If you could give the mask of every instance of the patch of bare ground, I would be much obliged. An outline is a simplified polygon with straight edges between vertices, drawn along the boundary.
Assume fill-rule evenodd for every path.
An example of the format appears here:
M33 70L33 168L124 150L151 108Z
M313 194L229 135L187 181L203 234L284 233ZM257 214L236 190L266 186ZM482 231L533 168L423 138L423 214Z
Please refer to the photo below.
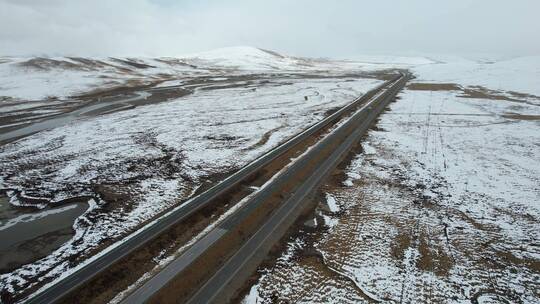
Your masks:
M468 86L462 90L462 93L457 97L497 100L524 103L531 105L538 106L538 104L532 103L527 99L533 99L540 100L540 97L528 94L520 93L509 91L510 92L489 89L481 86Z
M274 51L269 50L260 48L258 49L269 54L275 56L279 58L285 58L284 56Z
M540 115L529 115L513 113L508 114L502 115L505 118L519 120L524 120L535 121L540 120Z
M404 259L405 257L406 250L411 247L414 240L412 239L413 233L411 229L397 223L397 227L399 227L399 230L392 243L390 248L393 258L400 261Z
M528 268L529 270L533 272L540 273L540 261L536 259L530 258L520 258L508 251L497 251L496 256L500 258L502 260L511 265L515 265ZM505 269L505 265L501 265L503 269L504 267Z
M454 83L411 83L405 87L409 90L431 91L461 91L462 87Z
M533 105L537 105L529 101L531 100L540 100L540 97L531 94L521 93L513 91L506 91L494 90L480 86L463 86L453 83L422 83L418 82L416 83L410 83L407 87L408 90L419 91L455 91L459 92L458 97L497 100L516 102L525 103Z
M524 93L513 91L506 91L506 93L516 98L521 99L533 99L540 100L540 96L538 96L531 94Z
M84 67L75 63L63 60L58 60L47 58L37 57L18 63L19 66L32 69L43 70L57 69L80 70L84 70Z
M522 101L507 96L502 94L502 92L494 90L489 89L481 86L469 86L463 90L463 93L457 97L471 98L496 100L515 101Z
M373 77L377 79L382 80L388 81L393 79L394 77L395 79L396 72L399 72L399 70L383 70L379 71L373 72Z
M161 82L161 81L152 82L148 83L148 79L129 79L126 83L118 84L115 82L109 84L112 86L101 88L96 89L80 94L70 96L70 98L89 99L98 98L102 98L107 96L111 96L123 94L128 94L138 90L150 88Z
M327 116L328 116L338 111L339 109L339 107L334 107L336 108L332 108L328 110L324 113L326 117Z
M87 58L79 57L66 57L73 61L78 62L91 69L97 69L105 67L110 66L109 64L100 60L91 59Z
M16 99L10 96L0 96L0 102L11 102L16 101Z
M172 58L156 58L155 60L159 62L167 64L173 66L184 66L189 67L195 69L197 69L197 66L186 62L186 61L182 59Z
M451 258L440 244L433 245L429 243L429 236L425 234L421 233L419 241L418 249L420 256L417 261L417 265L418 269L425 271L429 271L439 276L447 277L454 264Z
M129 66L137 69L141 69L156 68L155 66L150 65L143 63L137 61L139 60L133 59L127 59L115 58L111 57L110 59L121 64Z

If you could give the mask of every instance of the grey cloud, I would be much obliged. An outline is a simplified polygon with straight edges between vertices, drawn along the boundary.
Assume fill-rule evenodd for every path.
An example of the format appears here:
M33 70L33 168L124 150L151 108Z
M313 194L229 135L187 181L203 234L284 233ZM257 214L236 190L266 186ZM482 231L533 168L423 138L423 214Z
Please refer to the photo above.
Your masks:
M305 0L293 1L276 0L272 1L243 0L233 1L105 0L88 1L64 0L33 1L29 0L0 0L0 55L34 55L131 56L170 56L219 47L238 45L252 45L298 55L342 57L358 54L469 53L492 53L510 55L540 54L540 23L536 15L540 8L540 1L534 0L473 0L437 1L420 0L382 1L309 1Z

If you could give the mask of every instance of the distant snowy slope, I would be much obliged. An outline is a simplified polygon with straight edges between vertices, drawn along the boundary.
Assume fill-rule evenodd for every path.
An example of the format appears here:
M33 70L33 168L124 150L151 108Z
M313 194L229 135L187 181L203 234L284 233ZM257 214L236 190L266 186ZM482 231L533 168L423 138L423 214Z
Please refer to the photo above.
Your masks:
M355 56L350 59L359 62L366 63L392 65L406 65L410 66L430 64L436 63L433 60L425 57L421 57L413 56L415 57L399 56L386 56L364 55L359 56Z
M173 73L177 74L183 71L193 69L188 66L163 60L151 59L116 58L98 58L58 57L45 58L41 57L29 58L13 58L0 58L0 101L19 100L37 100L49 98L58 98L62 99L75 95L95 90L101 90L114 87L147 84L167 78Z
M497 75L497 81L506 85L515 91L532 94L540 96L540 56L530 56L528 57L522 57L509 60L496 62L492 66L492 73Z
M411 68L420 81L447 82L468 86L477 85L496 90L505 90L531 94L540 96L540 56L531 56L493 62L476 61L459 58L455 60L449 60L445 58L446 61L435 64L427 65L421 65Z
M338 60L287 56L276 52L248 46L222 48L198 53L188 54L175 58L116 58L40 57L28 58L0 57L0 101L19 101L40 100L49 98L66 99L74 95L125 86L156 85L163 81L172 81L192 76L274 72L298 72L331 71L340 72L373 71L389 69L410 69L422 81L452 82L464 85L480 85L492 89L511 90L540 96L540 56L519 58L492 62L488 60L473 61L456 56L414 57L392 56L357 56L347 60Z
M231 47L221 48L209 51L183 55L181 57L196 64L205 64L219 67L234 68L244 70L264 71L273 70L317 70L330 68L334 68L338 65L345 62L339 61L334 61L322 59L315 59L299 57L286 56L273 51L247 46Z
M241 68L251 70L260 70L289 68L295 66L295 60L290 57L283 56L277 53L265 51L258 48L243 46L231 47L217 49L209 51L185 55L181 57L193 60L201 60L214 65L220 66Z
M108 73L105 71L98 74L95 70L78 66L70 60L42 58L11 58L0 65L0 97L15 99L33 100L56 97L60 98L74 94L83 89L88 90L95 87L104 86L110 81L105 77L98 77Z
M336 60L317 58L294 57L281 54L276 52L258 48L246 46L241 46L237 47L230 47L217 49L205 52L184 55L183 57L190 61L197 60L219 66L243 69L248 70L266 70L270 69L281 70L292 70L329 69L333 68L348 69L354 68L366 71L397 68L408 68L413 66L436 63L434 61L424 57L382 56L357 56L343 60Z
M272 51L243 46L223 48L210 51L184 55L177 58L90 58L68 57L42 57L24 58L0 57L0 101L25 101L52 98L65 99L70 96L122 86L129 86L146 85L163 81L181 79L187 76L239 73L265 72L356 71L370 71L389 68L393 65L383 65L340 60L317 59L287 56Z

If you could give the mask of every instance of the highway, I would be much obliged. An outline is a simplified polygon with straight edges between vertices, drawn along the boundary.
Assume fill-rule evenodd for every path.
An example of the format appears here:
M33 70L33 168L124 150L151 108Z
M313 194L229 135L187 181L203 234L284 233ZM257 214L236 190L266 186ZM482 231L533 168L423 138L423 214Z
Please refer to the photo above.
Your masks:
M284 171L265 185L240 208L168 265L132 293L125 298L122 303L140 303L157 301L153 297L172 280L185 270L196 260L197 256L212 248L213 244L241 223L260 207L275 193L280 193L284 185L292 183L298 171L305 170L318 160L323 151L332 151L328 157L317 165L308 178L300 182L299 186L290 197L286 199L261 227L253 227L255 231L239 250L232 255L192 296L188 303L201 303L224 302L226 298L222 292L231 293L229 285L233 279L238 280L245 265L253 262L253 256L262 256L266 253L264 247L275 242L288 226L287 224L294 220L294 211L298 210L302 202L337 165L371 125L377 117L409 79L409 74L403 74L397 79L393 80L391 86L378 88L376 94L370 94L370 99L343 124L331 132Z
M49 287L25 299L25 303L53 303L58 302L84 284L108 269L112 265L132 253L175 225L187 219L191 215L205 207L212 201L236 186L268 164L320 130L338 121L341 117L365 102L395 80L394 79L370 91L346 106L270 151L206 191L196 196L123 239L87 261L81 267Z
M286 221L291 218L293 211L297 210L305 199L324 179L339 163L352 147L363 135L384 108L391 100L397 92L395 89L392 93L381 96L381 100L378 105L374 106L370 103L360 110L354 119L363 119L362 123L352 134L347 137L346 141L335 150L313 173L294 193L242 247L202 286L188 302L192 304L199 303L205 303L224 302L221 296L224 291L233 279L238 279L239 274L256 254L260 254L261 248L276 241L285 231ZM396 88L401 89L405 82L397 83ZM230 290L226 291L230 294Z

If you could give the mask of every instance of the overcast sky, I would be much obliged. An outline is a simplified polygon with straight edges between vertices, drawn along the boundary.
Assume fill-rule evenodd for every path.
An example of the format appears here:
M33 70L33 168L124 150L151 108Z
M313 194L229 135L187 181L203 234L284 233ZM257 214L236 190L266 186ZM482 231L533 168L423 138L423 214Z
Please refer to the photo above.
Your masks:
M221 47L243 45L255 46L295 55L330 57L349 57L362 54L411 55L427 53L458 54L490 53L509 56L540 54L540 0L373 0L369 1L353 0L320 1L250 0L225 1L183 0L0 0L0 55L10 55L149 56L171 56Z

